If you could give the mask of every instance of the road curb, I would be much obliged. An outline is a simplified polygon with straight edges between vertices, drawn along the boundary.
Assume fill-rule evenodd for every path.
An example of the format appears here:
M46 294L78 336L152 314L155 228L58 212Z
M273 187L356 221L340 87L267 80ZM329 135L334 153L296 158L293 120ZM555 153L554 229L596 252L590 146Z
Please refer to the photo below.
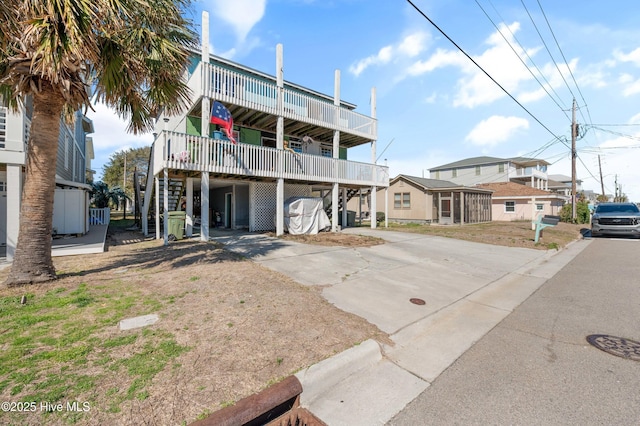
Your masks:
M307 406L317 399L321 397L332 388L349 377L366 368L377 363L382 359L382 355L379 343L372 339L368 339L360 344L335 355L298 372L295 375L302 385L303 391L301 395L301 405Z

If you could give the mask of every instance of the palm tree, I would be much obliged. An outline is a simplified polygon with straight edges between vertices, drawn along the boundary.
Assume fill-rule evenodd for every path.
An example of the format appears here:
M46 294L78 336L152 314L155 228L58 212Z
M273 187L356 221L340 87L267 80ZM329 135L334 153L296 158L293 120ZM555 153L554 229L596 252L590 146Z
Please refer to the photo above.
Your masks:
M185 107L190 93L181 76L189 60L189 50L196 46L196 36L188 19L182 17L191 0L11 0L0 0L0 93L11 106L29 95L33 100L33 115L28 147L20 216L21 220L14 260L6 284L17 285L53 280L56 276L51 256L52 216L60 117L71 118L73 111L92 106L91 90L94 100L102 102L115 109L121 117L129 120L129 130L137 134L152 130L155 116L162 110L167 114L177 114Z
M101 181L93 183L92 182L91 199L92 204L97 208L108 208L110 203L117 205L119 204L121 200L131 200L119 186L111 188L105 183Z

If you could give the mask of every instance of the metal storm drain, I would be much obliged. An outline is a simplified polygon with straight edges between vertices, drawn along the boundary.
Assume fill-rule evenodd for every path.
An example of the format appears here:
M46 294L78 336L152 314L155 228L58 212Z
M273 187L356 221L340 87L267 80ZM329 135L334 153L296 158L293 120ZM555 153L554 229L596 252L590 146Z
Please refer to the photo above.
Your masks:
M426 302L422 299L418 298L411 298L409 301L414 304L417 305L425 305Z
M605 352L619 357L636 361L640 361L640 342L625 338L607 335L595 334L594 335L590 335L586 338L589 344Z

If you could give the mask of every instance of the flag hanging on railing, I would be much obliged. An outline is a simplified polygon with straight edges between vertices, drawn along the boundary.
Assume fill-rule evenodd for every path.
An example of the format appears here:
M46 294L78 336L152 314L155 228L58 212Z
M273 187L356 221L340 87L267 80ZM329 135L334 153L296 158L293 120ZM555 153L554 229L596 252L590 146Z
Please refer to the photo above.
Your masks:
M210 122L213 124L221 125L220 126L230 140L235 144L237 143L232 134L233 128L233 119L228 109L221 103L217 101L214 101L211 111L211 117Z

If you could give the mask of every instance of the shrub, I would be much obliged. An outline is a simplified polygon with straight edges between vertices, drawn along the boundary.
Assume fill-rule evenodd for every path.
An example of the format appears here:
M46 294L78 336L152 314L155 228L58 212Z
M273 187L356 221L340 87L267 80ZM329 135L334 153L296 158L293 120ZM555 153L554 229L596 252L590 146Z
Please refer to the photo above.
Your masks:
M378 224L385 221L385 213L383 212L378 211L376 214L376 221Z
M584 224L589 223L590 219L590 214L587 201L578 201L576 205L576 223L580 224ZM560 217L562 222L572 223L572 207L571 203L566 203L562 208L560 212Z

